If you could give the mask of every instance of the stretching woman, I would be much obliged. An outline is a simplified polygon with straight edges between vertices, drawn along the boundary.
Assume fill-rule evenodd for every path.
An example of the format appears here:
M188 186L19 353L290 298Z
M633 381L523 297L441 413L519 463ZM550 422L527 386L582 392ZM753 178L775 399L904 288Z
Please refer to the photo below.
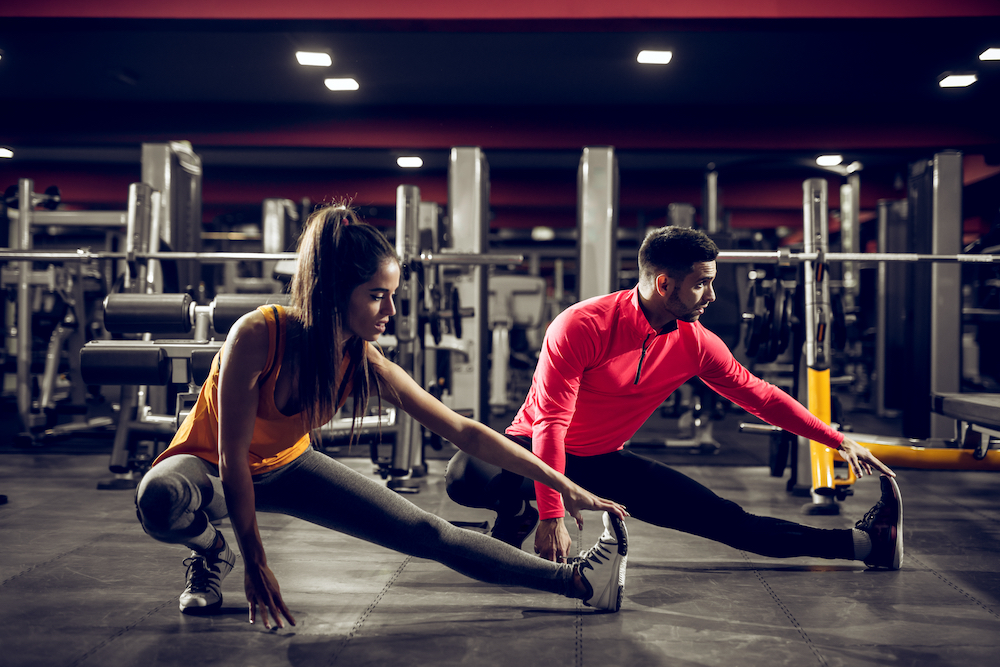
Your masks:
M221 581L233 567L236 558L213 522L229 515L245 565L245 589L251 624L260 616L265 628L294 622L267 560L256 521L256 510L284 513L414 556L436 560L463 574L490 583L522 586L582 599L588 605L615 612L620 606L625 576L627 540L623 506L594 496L495 431L455 413L433 398L373 345L395 312L392 297L399 284L400 264L392 246L375 228L360 222L350 207L339 205L318 210L309 218L301 240L289 307L264 306L244 316L233 327L192 410L167 449L158 457L137 490L138 515L145 531L159 541L183 544L194 551L187 560L187 585L179 600L182 613L203 613L222 606ZM558 564L534 557L485 535L457 528L311 447L309 432L329 420L350 394L354 399L354 419L363 415L372 391L471 455L545 484L561 493L568 511L582 528L581 509L604 511L605 534L574 564Z

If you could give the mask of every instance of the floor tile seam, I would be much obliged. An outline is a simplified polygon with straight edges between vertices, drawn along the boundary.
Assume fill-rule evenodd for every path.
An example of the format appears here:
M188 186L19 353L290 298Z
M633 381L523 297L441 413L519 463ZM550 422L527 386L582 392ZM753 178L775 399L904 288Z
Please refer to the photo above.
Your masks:
M574 602L574 667L583 667L584 661L584 632L583 601L577 598ZM582 531L577 530L573 539L575 550L578 554L582 552Z
M334 651L327 662L327 667L334 665L349 643L359 632L380 602L401 575L403 571L413 558L412 556L406 556L395 571L386 582L382 589L376 595L366 609L361 613L349 632L340 644Z
M137 627L144 622L165 608L177 602L176 596L165 600L148 611L133 622L120 628L114 633L104 639L71 662L67 664L67 667L78 667L116 640Z
M773 600L778 607L784 614L792 626L798 633L806 645L817 659L818 664L827 667L828 663L808 634L791 611L780 598L776 591L770 586L763 575L752 560L747 552L740 550L741 555L747 563L751 566L758 581Z
M50 565L60 560L65 557L87 548L101 541L113 539L117 535L109 533L105 533L94 538L69 550L62 552L46 561L34 564L0 582L0 588L17 579L27 575L36 570Z
M944 583L969 600L972 605L978 607L990 615L996 620L1000 620L1000 614L991 607L955 583L936 570L925 563L911 553L907 553L907 559L913 561Z
M992 523L1000 524L1000 520L985 513L975 508L970 507L959 502L952 497L948 496L944 496L945 501L960 508L965 511L971 513Z

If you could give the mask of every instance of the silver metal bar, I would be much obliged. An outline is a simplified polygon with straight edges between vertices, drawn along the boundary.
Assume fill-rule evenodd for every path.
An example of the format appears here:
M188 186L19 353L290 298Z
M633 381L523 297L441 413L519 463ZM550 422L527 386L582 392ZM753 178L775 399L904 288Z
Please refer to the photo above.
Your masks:
M779 427L768 424L746 423L741 422L738 426L739 432L744 432L758 434L770 434L776 432L784 430Z
M31 265L31 261L21 261L18 266L19 276L17 298L17 334L16 347L17 405L23 428L27 430L34 426L31 422L31 380L30 369L32 357L31 346L32 342ZM20 214L15 241L17 250L31 251L33 238L31 229L33 184L32 179L19 179L19 210Z
M578 167L577 220L579 255L577 289L579 300L610 293L617 289L620 269L616 240L614 234L618 226L618 198L619 192L618 163L613 147L608 146L584 147Z
M828 246L828 186L825 179L808 179L803 184L803 246L806 253L812 253L817 256L817 260L806 260L804 268L805 327L806 333L805 354L808 367L817 370L828 370L830 362L830 333L831 313L829 293L829 284L822 258Z
M355 432L365 433L381 429L388 429L395 426L397 412L395 408L387 408L384 414L378 415L371 415L363 417L356 424L353 418L335 418L320 428L321 434L328 436L345 435L350 433L353 425Z
M419 255L419 222L420 188L412 185L398 185L396 193L396 252L405 266ZM397 297L401 307L397 313L395 321L397 338L400 343L412 343L417 337L419 293L419 281L415 272L405 269L401 280L399 293ZM417 367L403 362L403 368L414 376ZM399 349L405 357L413 352L408 344ZM419 381L419 373L415 378Z
M439 253L423 252L419 255L420 261L432 265L482 265L521 264L524 260L524 256L520 254L493 254L451 253L443 252Z
M146 273L142 265L132 265L131 260L138 252L150 252L150 240L152 212L151 199L153 188L145 183L138 182L130 184L129 193L127 227L125 242L125 250L129 261L128 270L126 274L125 287L130 291L145 291Z
M930 389L933 394L960 392L961 363L956 363L956 351L961 350L962 322L961 310L962 300L962 280L960 267L936 262L931 268L930 318L931 324L930 369ZM934 155L934 167L932 210L932 253L949 254L961 250L963 224L962 205L963 183L963 153L956 151L946 151ZM955 420L933 412L930 416L930 437L935 438L954 437Z
M297 254L292 252L282 253L212 252L137 252L132 256L136 259L181 260L198 260L205 263L221 263L233 261L258 260L296 260ZM124 260L130 257L127 252L94 252L82 249L75 251L25 251L0 249L0 261L77 261L100 260Z
M420 190L417 186L404 184L397 187L396 196L396 251L404 265L397 295L398 310L395 316L395 328L397 340L397 354L396 361L420 386L425 386L422 375L423 364L418 336L420 301L420 286L418 273L405 266L418 255L420 243L419 224ZM400 415L392 457L392 470L412 472L421 459L422 441L421 425L410 415L404 411Z
M968 254L946 255L914 253L854 253L830 252L823 255L826 262L852 261L871 262L931 262L983 264L1000 263L1000 255L988 254ZM137 259L182 260L198 260L208 264L252 260L297 260L297 254L293 252L276 253L220 252L138 252L133 256ZM64 261L119 260L128 258L126 253L82 250L72 251L28 251L0 249L0 261ZM776 251L721 251L717 259L720 263L794 264L805 261L816 261L821 256L815 252L793 252L780 250ZM438 253L422 252L419 257L420 261L434 265L482 265L521 264L524 260L524 254L502 254Z
M1000 255L957 254L889 253L878 252L874 253L828 252L823 255L823 259L827 262L856 261L861 262L934 262L957 263L1000 263ZM780 250L776 251L721 251L717 259L718 262L741 263L750 261L756 263L791 264L807 261L817 261L820 257L819 253L813 251L793 252Z
M61 211L33 210L30 217L31 225L36 226L85 227L125 227L127 220L127 212L121 211ZM11 209L7 213L9 219L13 221L19 219L20 211Z
M886 417L885 401L886 383L885 373L886 369L886 355L887 295L888 274L885 262L879 264L877 271L876 310L876 337L875 356L876 414L880 417ZM888 229L888 219L891 202L883 199L878 201L878 210L877 247L883 249L887 247Z
M860 175L856 172L849 175L846 184L841 185L840 191L841 237L841 248L843 252L854 253L858 252L860 247L860 225L859 221L860 207ZM850 312L854 310L855 304L855 297L859 294L860 286L857 262L852 260L848 260L843 263L842 271L843 293L845 304L845 311Z
M463 405L472 407L474 420L485 420L488 413L488 377L485 370L489 367L487 340L488 277L483 258L488 252L490 178L489 165L480 147L454 147L450 153L448 175L448 204L449 208L451 247L457 253L451 257L456 259L463 252L470 258L471 269L456 277L453 283L461 296L461 306L474 308L471 317L462 317L463 338L471 341L473 346L467 364L452 365L452 392L454 397L461 397Z
M723 231L719 210L718 181L718 172L712 169L706 173L705 184L705 206L704 215L706 232L710 234L717 234Z

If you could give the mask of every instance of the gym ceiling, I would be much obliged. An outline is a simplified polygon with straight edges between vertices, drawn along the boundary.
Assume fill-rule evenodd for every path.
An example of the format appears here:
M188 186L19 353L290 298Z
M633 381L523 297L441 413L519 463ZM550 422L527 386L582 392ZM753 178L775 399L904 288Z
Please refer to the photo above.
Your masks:
M711 164L719 171L720 203L734 228L800 227L802 180L827 175L834 208L842 175L815 167L815 156L833 152L861 165L862 220L872 218L878 199L904 199L907 164L951 148L966 153L966 235L988 230L1000 205L1000 62L978 59L987 48L1000 46L1000 3L995 0L843 0L834 3L751 0L607 0L470 2L466 0L369 0L353 3L316 0L174 0L168 3L137 3L131 0L0 0L0 145L13 149L14 158L0 160L0 188L33 177L39 190L55 183L69 207L124 208L128 184L139 179L140 143L188 139L204 161L203 204L206 224L223 214L258 211L265 196L322 201L346 195L374 219L392 218L397 184L419 185L423 200L447 202L447 157L451 146L481 145L489 162L493 228L575 227L577 163L583 146L615 145L620 167L620 225L661 223L669 203L689 202L701 209L704 174ZM974 72L979 80L967 88L939 88L938 81L945 72ZM297 50L329 53L332 65L306 68L295 61ZM671 50L667 65L639 65L635 56L643 49ZM326 78L354 78L358 90L333 92L323 84ZM421 156L421 169L401 170L396 157Z

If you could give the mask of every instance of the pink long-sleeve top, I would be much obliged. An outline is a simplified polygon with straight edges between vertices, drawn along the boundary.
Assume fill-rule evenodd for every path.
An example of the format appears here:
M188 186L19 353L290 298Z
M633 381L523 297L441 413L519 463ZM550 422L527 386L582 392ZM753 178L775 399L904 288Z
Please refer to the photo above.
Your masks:
M735 359L721 339L697 322L676 321L657 331L651 327L640 307L637 288L578 302L559 315L548 327L529 393L506 434L531 437L534 453L559 472L565 472L565 455L594 456L619 450L673 391L697 375L707 386L766 422L836 449L844 438L781 389L753 375ZM559 493L536 482L536 496L542 520L565 516Z

